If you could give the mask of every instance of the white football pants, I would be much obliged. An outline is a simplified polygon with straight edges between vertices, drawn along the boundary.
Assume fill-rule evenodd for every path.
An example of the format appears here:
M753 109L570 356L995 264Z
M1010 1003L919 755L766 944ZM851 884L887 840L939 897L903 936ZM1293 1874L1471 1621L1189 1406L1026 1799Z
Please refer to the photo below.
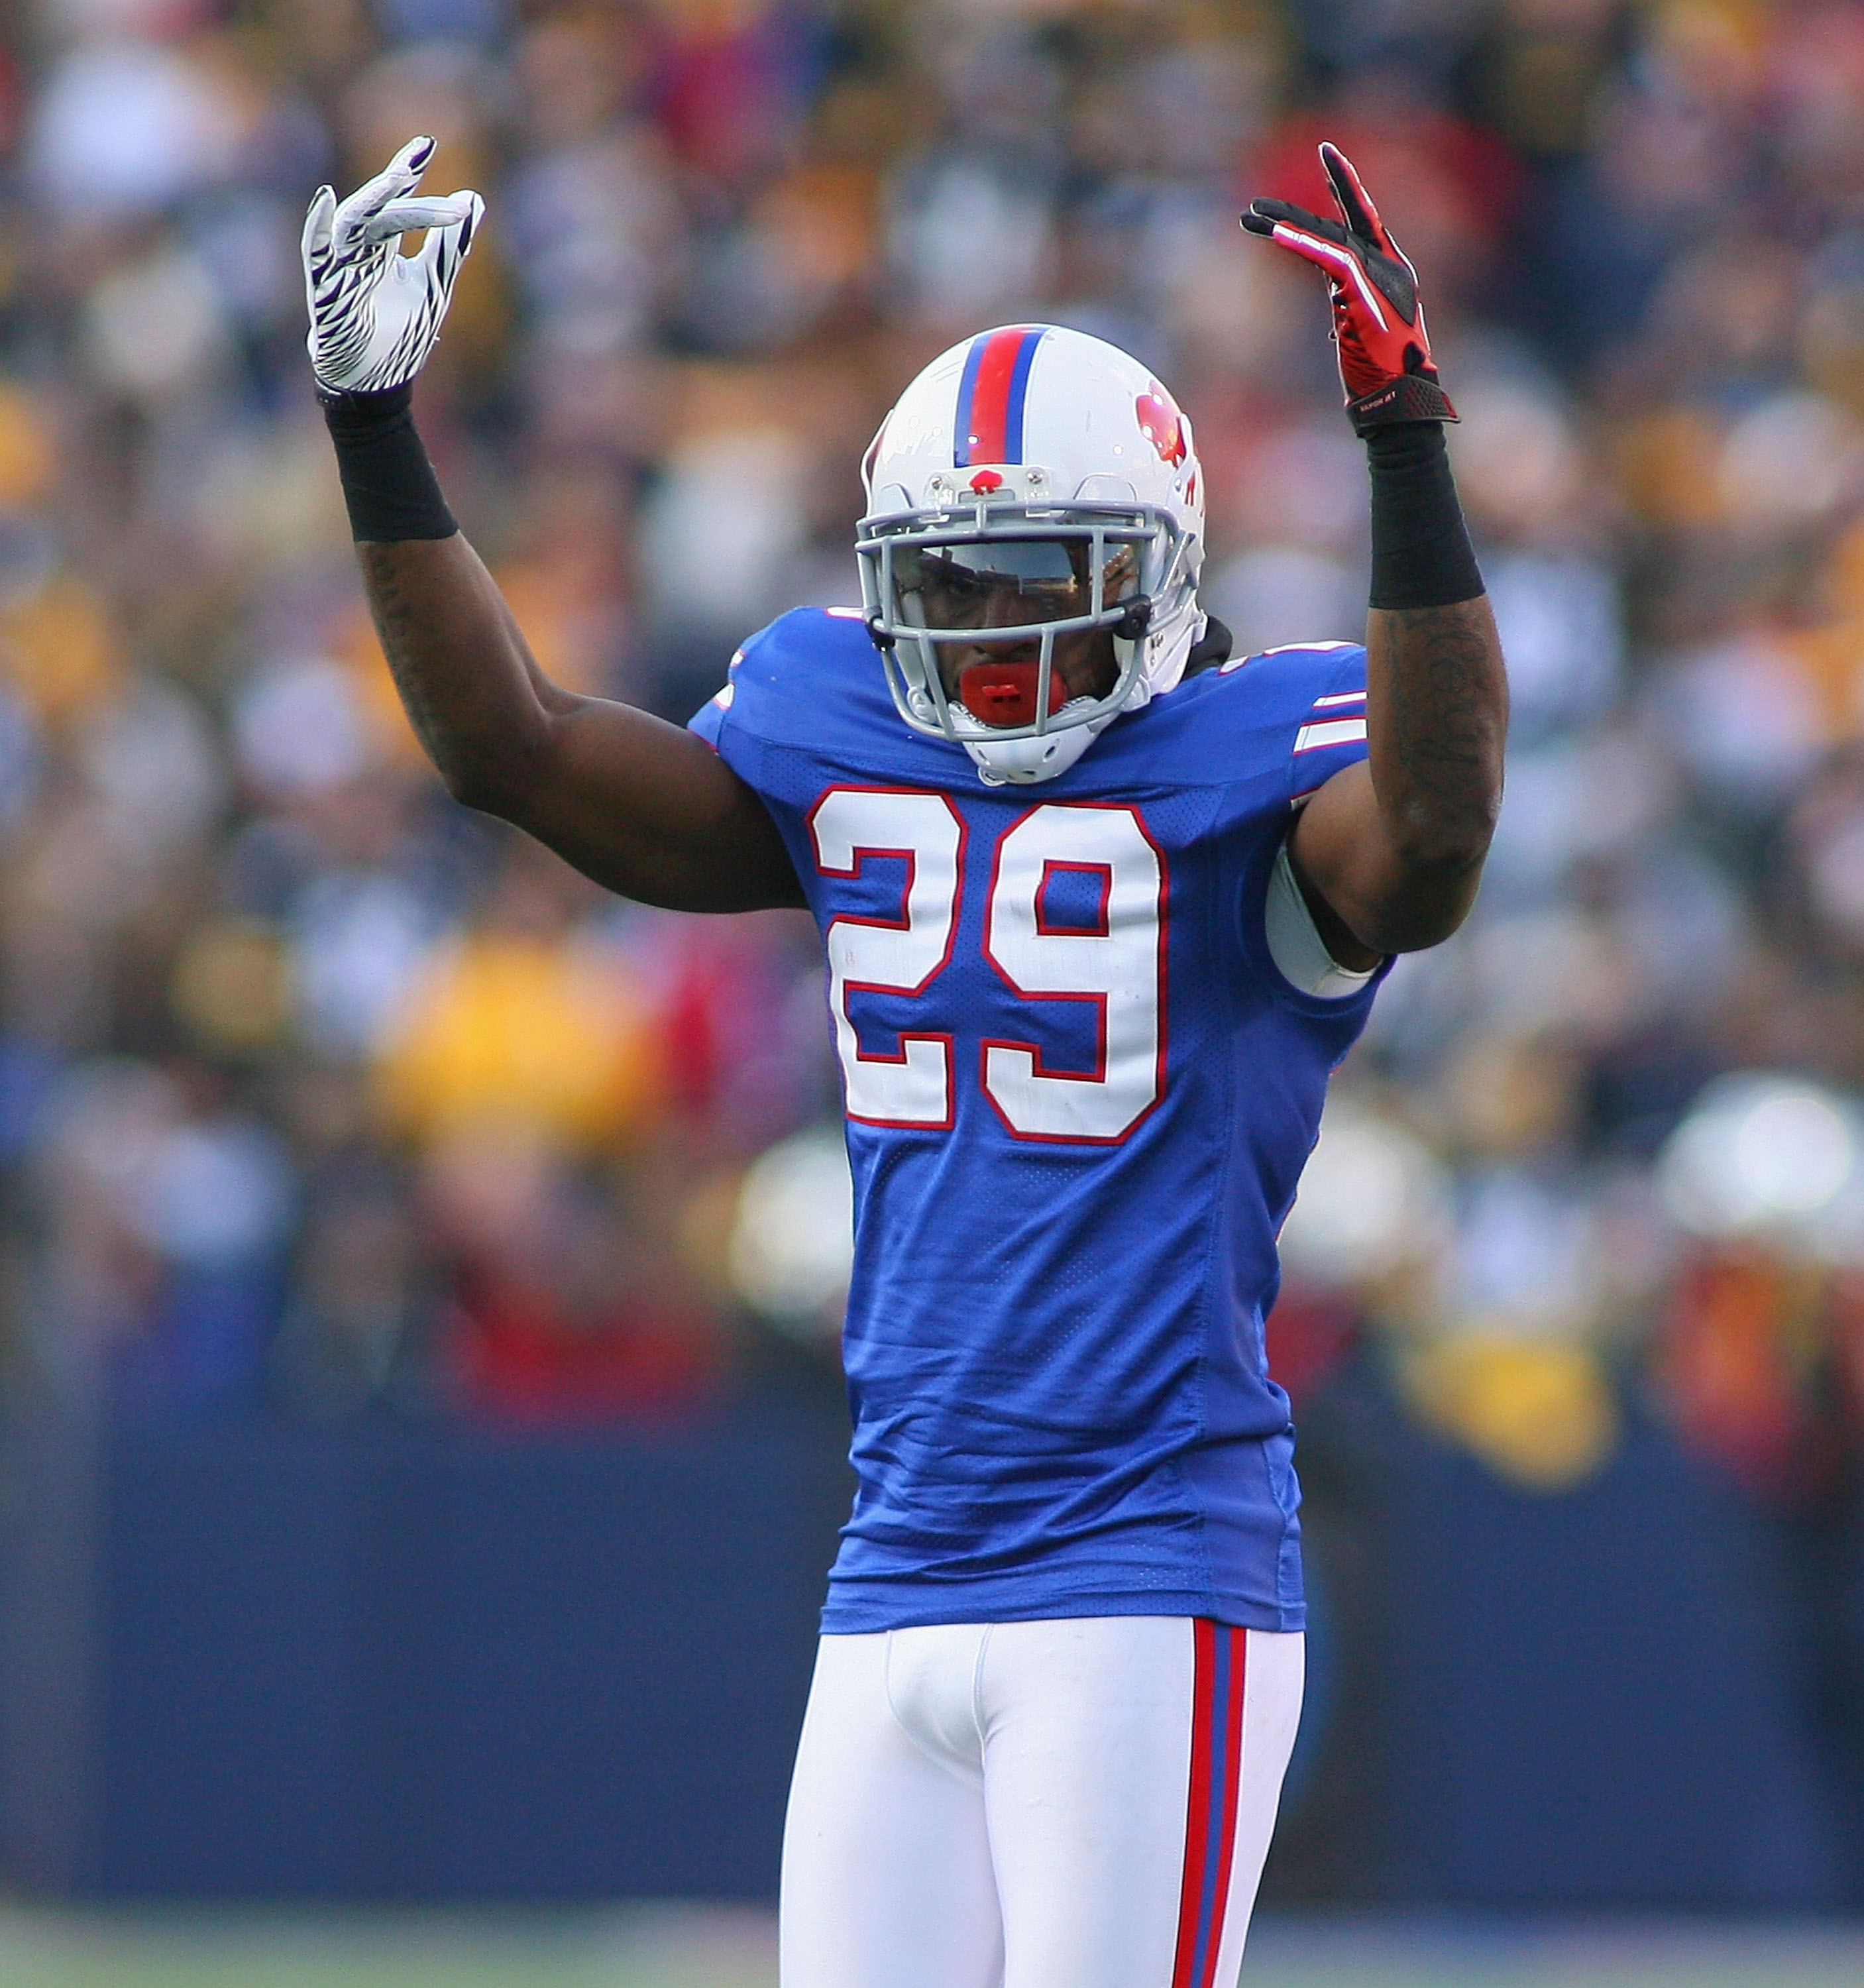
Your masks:
M780 1931L781 1988L1233 1988L1299 1716L1304 1639L1182 1618L1115 1617L922 1628L822 1638L792 1785L783 1853Z

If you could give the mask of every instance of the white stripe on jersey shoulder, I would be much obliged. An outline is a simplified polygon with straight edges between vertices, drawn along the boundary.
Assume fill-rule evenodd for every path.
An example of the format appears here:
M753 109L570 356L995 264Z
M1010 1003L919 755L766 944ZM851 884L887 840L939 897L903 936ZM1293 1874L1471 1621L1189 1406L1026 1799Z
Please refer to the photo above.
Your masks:
M715 706L722 710L729 709L735 699L735 683L729 681L716 692L710 701Z
M1361 647L1360 644L1343 639L1279 644L1226 661L1220 668L1219 674L1229 674L1253 660L1291 653L1330 653Z
M1362 718L1337 719L1303 725L1297 733L1293 750L1297 753L1366 740L1368 735L1366 719Z
M1316 699L1312 708L1317 710L1366 702L1367 691L1361 690L1330 695Z
M865 617L862 609L844 605L827 606L824 610L829 617L864 621Z

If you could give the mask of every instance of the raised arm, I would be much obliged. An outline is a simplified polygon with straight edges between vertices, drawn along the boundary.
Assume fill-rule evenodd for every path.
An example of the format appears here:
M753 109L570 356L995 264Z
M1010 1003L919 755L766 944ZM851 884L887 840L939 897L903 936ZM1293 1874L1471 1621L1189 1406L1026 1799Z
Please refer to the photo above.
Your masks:
M370 606L395 681L417 734L456 800L513 822L606 887L650 904L692 911L739 911L803 902L787 853L768 813L752 790L696 735L620 703L568 693L541 674L499 591L448 512L411 418L411 380L431 350L482 208L475 194L415 198L433 141L414 140L379 177L339 207L328 188L313 202L303 239L313 364L337 452ZM425 227L429 235L418 257L399 255L399 233Z
M1368 761L1337 773L1304 806L1291 836L1291 853L1328 948L1343 966L1362 969L1387 954L1426 948L1451 935L1473 906L1499 802L1507 697L1500 646L1486 596L1443 606L1372 610L1368 628ZM1316 896L1333 918L1318 915Z
M1499 806L1508 704L1500 642L1456 501L1441 427L1456 414L1439 384L1412 267L1396 248L1347 161L1330 145L1321 154L1342 218L1325 221L1280 201L1254 201L1243 222L1320 267L1329 279L1347 411L1368 447L1372 490L1373 576L1368 628L1368 761L1337 774L1305 803L1290 837L1290 854L1322 937L1341 965L1365 969L1386 954L1433 946L1457 929L1473 903Z
M793 868L770 816L753 792L696 734L617 702L576 695L551 683L538 669L493 580L462 533L441 539L359 542L357 548L371 611L397 685L417 734L455 799L521 827L604 887L643 902L684 911L731 911L803 903Z

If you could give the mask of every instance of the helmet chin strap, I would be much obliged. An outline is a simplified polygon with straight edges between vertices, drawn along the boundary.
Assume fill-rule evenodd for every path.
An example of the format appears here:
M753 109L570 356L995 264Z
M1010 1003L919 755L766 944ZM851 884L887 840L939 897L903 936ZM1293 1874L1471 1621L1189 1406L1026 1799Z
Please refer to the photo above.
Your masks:
M1108 712L1098 718L1039 735L1009 739L993 738L990 729L960 705L951 706L952 723L961 744L977 768L981 782L988 786L1035 784L1056 778L1071 768L1118 712ZM1071 699L1070 704L1091 705L1094 699Z

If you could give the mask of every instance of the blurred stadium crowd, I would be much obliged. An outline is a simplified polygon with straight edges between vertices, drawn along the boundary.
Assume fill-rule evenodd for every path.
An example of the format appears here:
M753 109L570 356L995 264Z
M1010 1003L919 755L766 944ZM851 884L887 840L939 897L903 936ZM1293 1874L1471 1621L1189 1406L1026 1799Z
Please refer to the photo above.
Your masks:
M1027 316L1077 324L1143 356L1190 412L1210 492L1206 600L1248 647L1358 633L1365 592L1364 468L1339 407L1319 286L1235 228L1251 193L1319 202L1316 137L1343 145L1426 279L1462 488L1502 624L1516 691L1509 796L1479 912L1452 945L1400 964L1347 1071L1287 1242L1291 1283L1271 1333L1297 1405L1356 1342L1383 1347L1405 1400L1521 1484L1576 1483L1610 1456L1626 1410L1659 1412L1761 1489L1817 1499L1846 1479L1864 1427L1864 6L1833 0L18 0L0 19L0 1131L7 1382L157 1415L254 1405L327 1418L370 1408L549 1420L684 1413L775 1357L827 1360L847 1206L814 935L797 918L688 920L619 904L441 795L397 714L364 615L304 360L296 234L311 190L357 184L415 131L439 136L430 187L477 186L490 208L420 406L450 496L552 675L686 717L749 630L788 604L854 599L855 464L881 411L920 363L968 330Z

